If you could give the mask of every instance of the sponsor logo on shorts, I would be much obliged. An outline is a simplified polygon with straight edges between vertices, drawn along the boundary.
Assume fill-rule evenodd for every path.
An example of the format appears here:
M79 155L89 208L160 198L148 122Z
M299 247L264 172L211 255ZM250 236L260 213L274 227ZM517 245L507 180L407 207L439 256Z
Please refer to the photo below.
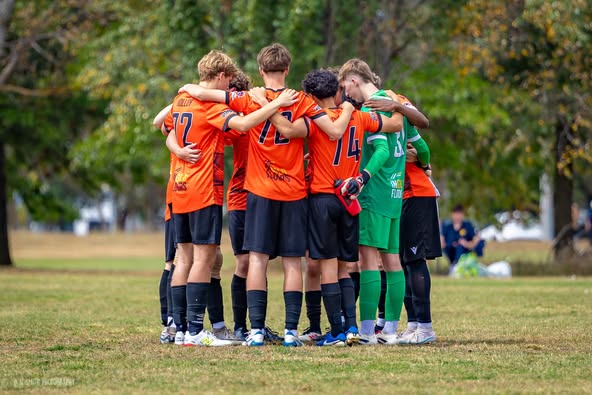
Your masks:
M410 249L415 256L417 253L417 246L413 246L415 247L410 247Z

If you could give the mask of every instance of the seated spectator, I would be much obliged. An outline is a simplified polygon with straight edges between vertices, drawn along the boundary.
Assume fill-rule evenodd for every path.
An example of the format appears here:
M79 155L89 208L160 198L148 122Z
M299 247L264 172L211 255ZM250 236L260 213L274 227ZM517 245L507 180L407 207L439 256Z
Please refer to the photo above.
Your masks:
M451 265L455 265L462 254L473 252L478 256L483 256L483 251L485 243L478 235L473 224L464 218L464 209L462 205L458 204L453 209L451 215L451 220L443 223L441 231L441 241L443 251L450 261Z

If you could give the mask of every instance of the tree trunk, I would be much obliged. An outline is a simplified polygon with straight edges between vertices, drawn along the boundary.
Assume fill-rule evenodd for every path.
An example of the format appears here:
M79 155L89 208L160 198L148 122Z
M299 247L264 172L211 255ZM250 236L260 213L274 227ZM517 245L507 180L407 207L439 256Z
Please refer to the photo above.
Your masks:
M565 128L560 121L556 127L555 167L554 171L553 196L554 218L554 233L555 239L554 248L555 258L559 263L573 252L573 231L571 228L571 206L573 199L573 177L572 175L573 167L571 163L565 165L563 169L558 166L562 161L562 155L570 149L570 144L566 137Z
M8 230L7 205L7 185L5 159L5 147L4 143L0 142L0 266L11 266L12 262L9 249Z

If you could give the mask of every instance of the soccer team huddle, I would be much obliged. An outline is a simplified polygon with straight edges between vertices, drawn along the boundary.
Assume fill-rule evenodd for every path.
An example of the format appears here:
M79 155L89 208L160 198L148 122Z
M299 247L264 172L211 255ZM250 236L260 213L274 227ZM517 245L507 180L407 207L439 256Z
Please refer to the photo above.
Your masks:
M430 178L430 150L416 129L429 126L427 118L404 96L380 89L381 81L364 61L352 58L337 69L312 70L302 81L303 93L285 87L292 56L286 48L278 43L263 48L256 57L265 87L250 89L249 80L225 53L213 50L198 62L199 84L183 85L172 104L164 108L153 121L164 133L170 154L170 175L166 193L165 234L166 264L159 286L162 324L161 342L189 346L261 346L278 342L288 347L311 343L319 346L424 344L436 341L430 310L430 275L426 261L441 256L437 200L439 193ZM224 320L220 274L222 259L220 247L223 217L224 145L233 146L234 170L227 189L228 227L236 262L231 288L234 329L229 329ZM269 260L280 256L284 273L285 328L282 335L266 327L268 297L267 272ZM301 333L297 332L304 298L309 327ZM331 328L326 334L321 329L321 301ZM397 328L403 305L407 313L407 328ZM203 327L206 309L212 325L211 332ZM301 258L307 257L303 281Z

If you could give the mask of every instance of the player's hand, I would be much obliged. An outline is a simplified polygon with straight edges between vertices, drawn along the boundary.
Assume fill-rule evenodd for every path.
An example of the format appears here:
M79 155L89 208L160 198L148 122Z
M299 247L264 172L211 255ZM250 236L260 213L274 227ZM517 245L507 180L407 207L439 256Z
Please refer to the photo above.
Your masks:
M249 95L253 101L263 107L264 106L269 103L269 102L266 97L266 91L264 87L255 87L248 91Z
M195 84L185 84L185 85L180 88L179 87L178 94L180 94L185 92L192 96L196 98L199 98L200 94L203 92L204 88L199 85Z
M406 155L406 162L416 162L418 161L417 154L417 150L414 148L407 148Z
M370 179L370 174L366 170L362 170L358 176L354 177L347 178L342 185L341 192L344 197L346 196L352 199L356 199L364 187Z
M422 168L422 169L426 175L427 176L431 178L432 173L432 169L431 164L425 165L427 166L422 167L419 162L416 162L417 165Z
M375 111L392 112L396 112L397 104L394 100L374 99L370 99L364 102L363 106Z
M280 107L285 107L290 106L296 102L298 98L298 94L295 90L291 89L286 89L274 100L278 100L280 104Z
M391 90L386 90L385 92L389 98L390 97L394 102L401 104L400 98L399 97L396 93Z
M355 109L355 108L352 103L351 103L347 101L344 101L338 106L345 111L349 111L352 114Z
M197 144L196 143L192 143L180 149L176 154L179 158L185 161L193 164L200 160L202 156L202 152L200 149L196 148Z

